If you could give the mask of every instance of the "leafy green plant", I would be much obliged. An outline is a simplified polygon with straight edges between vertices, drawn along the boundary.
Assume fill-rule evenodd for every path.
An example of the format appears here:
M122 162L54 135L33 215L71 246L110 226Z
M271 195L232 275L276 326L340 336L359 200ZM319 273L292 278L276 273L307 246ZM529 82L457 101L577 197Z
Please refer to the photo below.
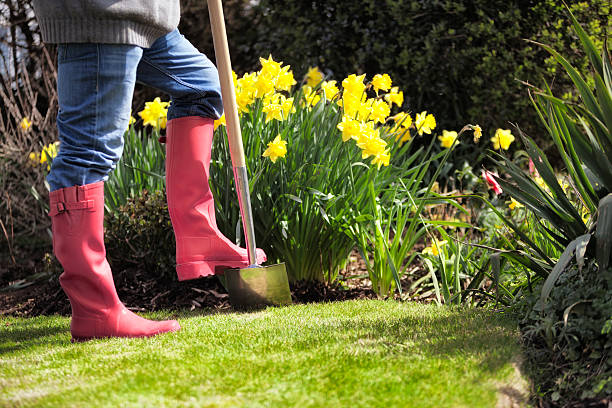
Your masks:
M564 185L558 181L552 166L543 152L532 139L519 130L529 156L538 174L538 178L526 174L513 162L494 152L493 157L498 165L505 168L510 179L497 178L503 189L540 218L550 224L550 229L541 224L547 230L549 237L563 248L573 240L587 232L589 226L594 224L599 200L612 191L612 65L608 50L604 49L600 55L592 42L575 19L571 16L576 31L591 62L595 84L595 93L591 90L582 76L564 57L546 45L541 45L558 60L574 83L583 101L579 104L570 104L554 96L549 89L534 92L532 100L562 159L570 178L570 183ZM537 245L533 242L528 242L535 250Z
M256 101L247 114L241 116L241 126L251 186L251 199L258 245L267 250L269 261L285 261L291 280L333 280L339 268L344 265L353 243L343 232L337 229L332 215L325 212L330 200L336 199L332 192L338 193L345 189L346 175L350 170L347 154L341 143L337 143L337 112L320 104L311 109L296 104L296 112L282 123L276 121L266 124L263 101ZM211 164L211 185L217 208L217 220L220 230L230 237L236 237L240 241L240 223L230 156L224 128L220 128L215 138L213 149L214 160ZM267 143L275 139L278 134L287 142L287 157L274 163L262 158Z
M387 296L392 289L391 282L398 279L398 271L414 239L402 242L403 230L382 229L374 227L384 218L395 224L398 211L405 220L410 207L418 208L422 194L423 168L428 166L432 160L426 148L414 148L410 141L422 127L435 127L434 115L423 113L411 128L412 118L406 113L390 118L391 103L385 100L401 96L397 89L390 89L390 77L386 88L389 92L379 92L373 82L364 84L364 76L351 75L344 80L342 93L335 85L335 81L319 81L315 89L307 84L295 92L257 96L257 86L264 86L266 67L275 61L262 59L262 72L246 74L237 80L238 101L251 100L242 106L241 126L251 184L251 197L258 243L267 250L270 261L285 261L291 280L333 280L355 244L359 245L366 259L372 249L376 249L374 264L370 264L371 277L382 296ZM228 236L233 236L240 226L229 153L223 127L214 142L215 159L211 166L212 186L218 207L220 229ZM392 234L398 238L390 246L395 258L390 273L384 246ZM274 118L276 106L288 101L289 105ZM401 180L405 180L408 190L399 194L397 188ZM371 246L370 234L376 234L377 245ZM271 153L273 162L261 157ZM407 194L412 194L411 202L406 201ZM278 156L270 149L278 149ZM384 283L379 278L385 273ZM415 231L416 221L410 229ZM255 90L249 90L254 82ZM399 199L403 204L395 206Z
M121 159L105 184L105 203L107 211L112 215L118 214L120 206L127 204L129 199L139 197L144 190L151 192L165 191L165 147L157 141L160 132L158 127L153 127L150 133L144 128L136 130L132 124L124 135L124 151Z
M594 402L612 394L612 364L610 357L612 342L612 269L600 269L595 261L586 259L582 268L575 262L566 268L555 284L554 290L550 291L550 299L541 308L528 310L520 323L528 372L536 385L536 397L543 401L552 402L559 406L584 403L590 400ZM528 307L540 299L535 297L528 302ZM538 289L545 289L542 285Z
M175 280L175 239L167 207L165 194L163 190L153 191L141 190L136 196L128 198L126 203L121 205L111 214L107 214L105 222L107 258L115 270L133 268L142 271L149 276L171 280Z
M551 54L563 68L575 86L581 99L579 104L570 103L554 96L549 87L532 93L532 101L555 146L568 173L570 181L567 185L559 181L547 157L532 139L519 130L529 156L537 172L536 178L526 174L515 164L498 154L492 154L499 166L505 166L510 179L497 178L503 189L533 213L550 241L563 251L557 259L548 259L536 242L525 238L522 243L530 252L528 261L542 265L539 260L546 259L544 282L528 303L529 312L523 331L526 339L527 353L540 386L539 392L546 401L568 403L576 399L602 398L610 394L610 381L612 369L608 356L611 346L609 340L610 300L610 260L612 245L612 63L606 44L600 52L570 12L574 29L590 62L594 81L590 87L583 75L560 54L549 46L538 44ZM572 319L572 312L579 316Z

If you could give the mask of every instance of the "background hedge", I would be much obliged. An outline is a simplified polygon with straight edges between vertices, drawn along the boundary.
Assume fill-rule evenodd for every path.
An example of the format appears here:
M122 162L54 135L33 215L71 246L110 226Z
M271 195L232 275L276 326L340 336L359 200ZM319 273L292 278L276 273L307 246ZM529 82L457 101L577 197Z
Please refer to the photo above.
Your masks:
M318 66L334 79L341 80L349 73L366 73L370 77L377 73L389 73L397 86L404 90L408 108L414 112L426 109L436 114L440 128L457 129L467 122L478 123L492 133L498 127L509 128L509 122L516 123L538 139L538 121L526 95L526 86L517 80L521 80L540 86L543 79L559 89L567 84L555 80L556 67L546 52L524 40L537 40L564 50L576 66L584 66L586 62L569 27L562 2L554 0L408 0L364 0L356 1L330 0L320 1L262 0L258 2L232 0L224 2L227 18L233 64L237 73L258 69L258 57L270 54L276 59L292 65L297 77L303 75L309 66ZM599 43L612 32L609 0L591 0L587 2L568 1L569 5L579 20ZM180 28L200 49L214 58L204 2L183 1L183 20Z

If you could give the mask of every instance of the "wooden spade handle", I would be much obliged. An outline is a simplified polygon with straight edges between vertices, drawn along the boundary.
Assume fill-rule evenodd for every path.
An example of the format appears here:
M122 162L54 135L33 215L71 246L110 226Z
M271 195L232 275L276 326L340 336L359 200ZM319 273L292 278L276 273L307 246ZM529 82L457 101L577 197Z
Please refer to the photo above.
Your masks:
M207 0L211 24L217 66L221 87L228 139L233 167L245 167L246 165L236 101L236 97L232 75L232 70L224 19L222 4L221 0Z

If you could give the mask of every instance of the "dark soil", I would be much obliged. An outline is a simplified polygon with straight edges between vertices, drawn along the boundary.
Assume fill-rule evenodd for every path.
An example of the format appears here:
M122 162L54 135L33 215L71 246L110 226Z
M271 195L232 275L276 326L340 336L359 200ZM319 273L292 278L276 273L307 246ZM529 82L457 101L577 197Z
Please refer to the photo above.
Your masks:
M182 310L190 310L206 308L227 309L231 307L227 291L216 276L181 282L175 279L156 279L137 269L127 269L118 272L114 271L115 284L120 299L131 311ZM70 315L70 304L59 283L58 277L61 269L55 260L47 258L38 262L29 264L4 274L0 282L0 315L27 316L48 315L53 314ZM376 297L368 280L362 277L366 273L364 263L354 255L352 261L342 274L339 281L331 284L323 282L294 282L290 284L293 303L301 303L336 301ZM25 279L15 279L19 277L30 276ZM352 278L360 275L359 279Z
M115 283L119 297L130 310L138 312L162 310L226 309L231 307L228 294L218 277L210 277L180 282L175 277L158 279L136 268L131 268L113 272ZM62 272L61 267L54 257L49 255L33 254L29 257L19 259L39 259L39 261L6 268L0 274L0 315L31 316L56 314L70 315L70 304L59 283L58 276ZM302 281L290 283L293 303L325 302L369 298L376 298L367 275L366 267L358 252L354 251L346 268L341 272L338 280L331 283L316 281ZM410 299L427 302L431 300L431 295L419 296L413 293L412 283L426 272L418 264L410 267L401 282L404 294L411 294Z

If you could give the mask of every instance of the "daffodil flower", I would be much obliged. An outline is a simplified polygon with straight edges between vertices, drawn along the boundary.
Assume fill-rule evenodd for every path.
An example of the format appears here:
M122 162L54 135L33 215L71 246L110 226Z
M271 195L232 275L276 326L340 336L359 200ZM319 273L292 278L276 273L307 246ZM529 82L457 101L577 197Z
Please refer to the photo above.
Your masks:
M313 88L317 86L323 79L323 75L318 68L319 67L310 67L306 75L306 81L307 85Z
M415 125L420 136L424 133L431 134L432 130L436 128L436 122L434 116L431 114L427 114L427 110L417 114L415 120Z
M370 156L377 156L385 152L385 150L387 143L379 137L379 129L374 129L364 134L362 132L362 136L357 143L357 146L362 149L362 159L366 159Z
M441 241L435 238L434 237L434 241L427 247L423 249L422 254L427 254L435 256L439 256L440 251L441 247L447 244L447 241L443 240Z
M273 141L268 143L268 148L263 152L263 157L269 157L274 164L279 157L285 157L287 150L286 146L287 142L282 140L279 133Z
M342 84L343 90L344 88L343 96L348 95L360 100L365 90L365 86L364 82L365 74L359 76L352 74L343 80Z
M325 81L321 84L321 88L323 91L326 99L328 100L332 100L338 95L339 91L338 87L336 85L337 82L334 80L330 81Z
M342 140L345 142L351 139L358 140L360 134L362 130L360 122L347 115L343 115L342 119L340 123L338 123L337 127L342 133Z
M478 143L478 142L482 135L482 130L480 126L479 125L475 125L471 127L474 133L474 143Z
M24 117L20 122L19 126L20 126L22 130L27 131L31 128L32 124L32 122L26 117Z
M508 206L510 210L514 210L516 208L520 208L525 206L513 198L511 198L510 203L509 201Z
M153 126L154 128L158 128L165 129L167 120L167 107L169 106L169 102L162 102L159 97L155 97L154 101L145 103L145 108L137 114L143 119L144 126Z
M442 136L437 136L441 143L441 146L445 148L451 148L455 142L456 138L457 140L458 135L456 131L451 131L443 130L443 132ZM457 141L456 143L457 145L461 142Z
M500 150L500 148L504 150L508 150L510 145L515 139L510 130L497 129L495 135L490 139L493 144L493 148L496 150Z
M384 123L390 114L390 109L389 105L385 102L381 100L374 100L371 105L370 119L377 123Z
M270 54L268 59L260 58L260 62L262 66L260 72L260 76L264 76L270 78L275 78L280 73L281 69L282 62L275 62Z
M381 166L388 166L390 161L390 153L388 149L385 150L375 155L372 161L372 164L376 165L379 170Z
M271 93L275 91L275 85L273 79L266 75L260 74L257 76L257 80L255 84L255 97L262 98Z
M385 101L391 105L395 103L399 108L402 105L404 100L403 93L401 90L400 92L398 87L392 87L389 93L384 96Z
M312 107L314 106L320 101L321 97L317 92L313 91L311 87L307 85L302 88L303 92L304 99L306 102L307 106Z
M216 130L220 125L226 126L226 121L225 114L224 114L218 119L214 120L214 130Z
M277 77L276 84L276 89L278 90L290 92L291 87L297 83L294 78L292 71L289 70L290 66L288 65L283 67L282 67Z
M372 85L377 95L379 90L387 91L391 88L392 82L391 77L387 74L377 74L373 77L372 84Z

